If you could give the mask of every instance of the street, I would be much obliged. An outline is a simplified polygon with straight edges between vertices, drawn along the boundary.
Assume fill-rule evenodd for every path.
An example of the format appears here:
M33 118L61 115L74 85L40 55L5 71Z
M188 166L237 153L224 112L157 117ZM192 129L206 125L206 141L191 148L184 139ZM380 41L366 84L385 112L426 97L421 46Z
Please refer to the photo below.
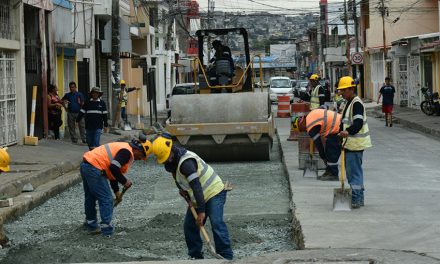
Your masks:
M31 260L35 263L105 262L112 261L117 262L143 260L169 260L188 259L182 226L186 204L180 196L170 174L152 158L145 164L138 161L127 177L133 181L133 187L125 194L123 202L114 210L115 235L111 238L106 238L100 235L90 235L81 228L84 220L82 183L77 185L28 213L17 221L5 225L6 234L12 241L13 247L0 251L1 263L27 263ZM229 180L235 188L228 195L225 211L225 220L228 225L236 258L256 256L266 253L296 249L291 239L288 186L278 150L279 144L275 142L272 151L272 160L267 162L212 163L213 167L224 180ZM206 252L206 258L214 258Z

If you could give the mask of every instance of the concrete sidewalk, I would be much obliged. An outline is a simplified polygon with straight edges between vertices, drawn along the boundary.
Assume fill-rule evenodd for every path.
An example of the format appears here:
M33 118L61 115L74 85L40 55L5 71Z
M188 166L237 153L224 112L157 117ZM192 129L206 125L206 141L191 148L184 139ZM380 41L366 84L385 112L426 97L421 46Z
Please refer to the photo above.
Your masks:
M398 123L407 128L412 129L436 137L440 138L440 116L432 115L434 116L427 116L419 109L410 108L406 107L401 107L394 104L393 115L393 122ZM367 103L366 107L371 116L378 118L382 118L383 114L381 111L381 105L374 103Z

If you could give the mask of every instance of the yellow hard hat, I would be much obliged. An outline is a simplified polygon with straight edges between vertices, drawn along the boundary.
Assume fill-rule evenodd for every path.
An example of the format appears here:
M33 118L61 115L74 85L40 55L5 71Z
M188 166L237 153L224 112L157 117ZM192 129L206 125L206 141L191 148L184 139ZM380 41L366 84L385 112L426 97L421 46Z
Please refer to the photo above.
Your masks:
M0 146L0 171L6 172L10 171L10 166L9 168L10 161L10 157L8 153L7 152L7 148L1 148Z
M152 144L148 139L146 142L142 143L141 144L145 152L147 158L152 152Z
M171 152L172 144L172 140L168 138L162 137L164 136L160 136L154 140L152 146L152 152L156 155L157 159L158 164L163 164L169 157Z
M337 90L345 89L349 88L354 87L356 86L353 78L349 76L345 76L341 78L340 77L338 84Z
M301 132L300 129L300 125L302 121L303 123L304 117L304 116L299 117L297 116L293 118L292 117L291 127L292 125L292 130L296 132Z
M318 80L319 78L320 77L316 74L312 74L309 78L309 80Z
M126 84L125 80L121 79L120 81L120 85L125 85Z

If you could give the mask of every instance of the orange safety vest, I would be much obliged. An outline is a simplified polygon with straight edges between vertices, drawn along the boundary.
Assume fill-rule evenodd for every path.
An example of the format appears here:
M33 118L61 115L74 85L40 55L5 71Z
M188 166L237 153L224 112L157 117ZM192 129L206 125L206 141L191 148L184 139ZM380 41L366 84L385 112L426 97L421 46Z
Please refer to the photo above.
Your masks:
M320 135L326 137L331 134L337 134L339 131L342 118L341 114L339 114L333 111L322 109L314 109L308 114L306 118L306 122L307 132L310 132L311 129L317 125L321 125Z
M86 161L96 168L100 170L104 170L108 179L111 180L115 180L115 178L112 174L110 170L110 166L113 159L117 152L122 149L126 149L131 153L130 161L124 165L120 169L122 174L125 174L128 170L134 159L134 157L131 146L127 143L121 142L115 142L99 146L91 151L86 152L83 157Z

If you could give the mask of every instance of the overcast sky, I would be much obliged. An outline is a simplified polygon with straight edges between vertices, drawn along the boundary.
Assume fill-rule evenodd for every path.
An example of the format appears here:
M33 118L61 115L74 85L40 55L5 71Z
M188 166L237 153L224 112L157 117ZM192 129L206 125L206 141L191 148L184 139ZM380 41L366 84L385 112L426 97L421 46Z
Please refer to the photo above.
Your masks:
M290 14L294 14L304 12L311 12L309 11L318 12L319 10L319 0L215 0L215 10L218 10L236 12L243 11L247 13L262 11L267 11L277 13ZM198 0L200 6L202 11L207 11L208 4L208 0ZM331 0L328 2L339 2L343 0Z

